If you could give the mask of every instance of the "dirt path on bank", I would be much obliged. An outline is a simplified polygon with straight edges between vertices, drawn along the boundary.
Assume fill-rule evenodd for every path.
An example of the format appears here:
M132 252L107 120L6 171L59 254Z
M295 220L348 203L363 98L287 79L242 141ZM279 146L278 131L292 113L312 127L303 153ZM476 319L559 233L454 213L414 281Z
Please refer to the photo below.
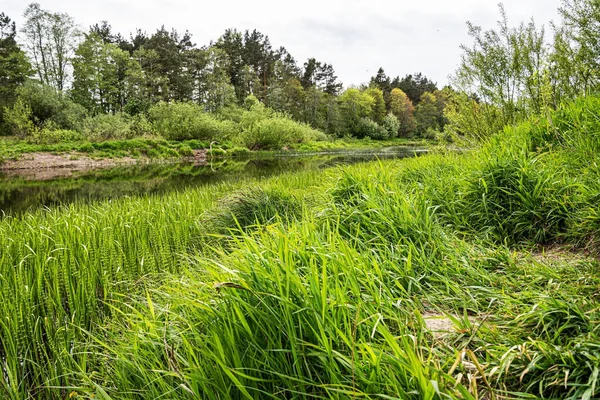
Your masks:
M116 158L106 158L98 159L92 158L83 153L78 153L74 152L63 154L58 154L38 152L23 154L19 160L10 160L0 164L0 174L4 176L22 176L30 179L43 180L51 179L59 177L67 177L77 173L95 170L131 165L143 165L155 163L193 162L198 165L206 165L206 150L194 150L193 156L183 158L161 159L153 159L145 157L137 158L128 157Z

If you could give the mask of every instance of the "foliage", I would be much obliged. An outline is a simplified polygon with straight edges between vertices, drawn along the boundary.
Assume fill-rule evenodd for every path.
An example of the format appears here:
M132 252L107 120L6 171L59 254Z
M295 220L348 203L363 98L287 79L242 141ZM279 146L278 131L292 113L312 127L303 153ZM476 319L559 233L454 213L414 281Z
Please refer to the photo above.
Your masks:
M366 93L362 92L355 88L349 88L340 97L340 105L342 120L344 121L345 127L344 133L352 135L357 133L359 125L361 119L370 117L372 114L375 101L372 96L367 95Z
M232 137L236 134L237 128L236 124L229 121L222 121L217 119L213 116L204 112L200 106L189 103L158 103L149 110L149 119L152 124L155 131L166 139L173 140L185 140L189 139L210 140L217 140L221 141Z
M83 132L86 138L90 140L129 139L140 135L133 129L131 120L127 115L120 113L115 114L100 114L93 117L85 118L83 126Z
M284 147L310 141L321 140L325 140L326 136L322 133L313 129L308 125L296 122L284 116L274 115L275 116L264 118L258 116L250 125L246 125L241 136L241 142L248 148L252 150L280 150Z
M49 86L37 83L33 81L27 81L24 85L19 87L16 91L17 97L17 102L13 107L6 110L6 114L17 113L22 119L26 113L27 117L36 128L45 128L51 130L56 128L63 129L81 131L81 124L85 115L85 111L82 106L71 101L62 94ZM7 116L7 118L14 120L14 116ZM16 130L13 134L20 134ZM20 131L21 135L25 132Z
M475 40L472 47L462 45L462 61L453 79L453 84L460 90L468 94L476 93L482 102L500 110L501 124L513 124L522 120L528 112L539 113L543 108L543 71L545 67L546 49L544 42L544 28L538 29L533 21L514 28L509 27L506 13L502 5L499 5L501 18L498 24L498 30L483 31L482 28L469 23L469 35Z
M370 88L366 90L365 89L365 93L373 98L372 114L369 117L378 124L382 123L386 115L386 105L383 94L382 90L375 88Z
M401 89L395 88L391 91L390 98L390 112L397 117L400 122L399 134L405 137L411 135L416 128L416 122L414 118L414 107L411 101Z
M389 113L384 119L382 123L382 125L386 130L388 134L387 137L389 138L393 138L398 137L399 132L401 127L401 124L397 117L392 113Z
M439 131L440 127L438 118L439 114L437 99L433 93L425 93L421 96L421 100L415 110L416 133L424 137L428 131Z
M22 29L25 39L27 49L32 57L33 65L39 79L43 84L48 85L59 91L66 89L69 78L68 73L70 60L77 45L80 33L72 17L64 13L55 13L42 9L38 3L32 3L27 6L24 15L26 20Z
M25 54L16 42L16 26L6 14L0 12L0 112L0 135L6 133L6 129L4 123L4 109L12 107L16 100L16 89L25 82L26 79L32 72L30 63Z
M210 186L156 197L133 198L45 210L1 220L0 302L5 316L0 331L6 377L1 386L11 398L62 398L69 397L157 398L167 392L178 398L239 398L276 392L291 397L356 397L473 398L523 396L549 398L597 397L598 333L597 260L573 253L555 246L579 246L592 253L600 252L597 212L600 172L587 149L600 147L596 100L583 99L550 114L553 124L536 118L491 137L482 148L465 154L437 153L404 161L376 162L331 170L288 174L276 178ZM448 323L442 332L432 326L432 319Z
M232 194L223 199L219 207L208 215L209 222L215 231L225 234L229 234L234 233L240 230L245 231L249 231L261 226L271 224L280 220L291 221L299 216L302 210L301 203L291 195L276 189L249 188Z
M32 118L33 114L30 106L21 99L18 99L11 107L4 110L4 117L6 124L13 135L20 138L24 138L35 133L38 128L35 126Z
M559 12L563 23L555 28L554 47L550 59L550 73L552 77L556 106L562 101L572 99L578 96L584 96L596 91L600 82L598 73L600 65L600 60L597 50L600 44L600 10L595 2L591 0L563 0Z
M100 36L96 34L90 34L78 47L72 60L74 81L71 93L73 99L93 113L111 113L123 111L128 95L125 80L127 71L130 66L129 54L119 48L115 44L103 42Z
M355 132L355 135L360 138L369 138L377 140L382 140L389 139L390 135L387 127L379 125L374 121L368 118L362 118L359 122Z
M419 104L422 95L427 92L433 92L437 90L437 85L421 73L417 73L415 74L407 74L403 79L395 78L391 84L392 88L397 88L407 95L410 100L415 106Z

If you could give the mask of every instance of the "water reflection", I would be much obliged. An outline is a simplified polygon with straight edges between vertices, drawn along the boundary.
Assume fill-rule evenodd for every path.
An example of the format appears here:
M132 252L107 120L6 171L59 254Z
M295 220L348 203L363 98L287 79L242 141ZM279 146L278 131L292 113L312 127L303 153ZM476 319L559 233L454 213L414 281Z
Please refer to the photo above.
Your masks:
M0 214L15 214L42 207L48 207L80 201L92 201L144 194L159 194L221 182L273 176L284 172L320 169L343 164L349 164L378 159L394 159L414 156L423 150L411 148L402 148L370 153L299 156L278 156L267 158L254 158L243 160L226 160L199 167L192 164L163 164L139 165L90 171L74 171L67 174L18 174L13 173L0 175Z

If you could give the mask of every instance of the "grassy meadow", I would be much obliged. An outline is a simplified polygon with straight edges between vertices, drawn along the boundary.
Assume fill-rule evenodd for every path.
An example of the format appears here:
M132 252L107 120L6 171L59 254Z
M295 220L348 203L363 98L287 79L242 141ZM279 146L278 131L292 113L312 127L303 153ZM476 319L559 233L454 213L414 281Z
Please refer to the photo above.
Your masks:
M515 398L590 399L600 396L600 268L597 258L600 247L600 166L600 99L592 97L566 105L547 119L535 119L494 136L478 149L459 154L442 151L410 160L374 162L323 171L309 171L232 184L221 184L155 197L136 197L39 211L0 220L0 360L2 367L0 397L11 399L270 399L500 399Z

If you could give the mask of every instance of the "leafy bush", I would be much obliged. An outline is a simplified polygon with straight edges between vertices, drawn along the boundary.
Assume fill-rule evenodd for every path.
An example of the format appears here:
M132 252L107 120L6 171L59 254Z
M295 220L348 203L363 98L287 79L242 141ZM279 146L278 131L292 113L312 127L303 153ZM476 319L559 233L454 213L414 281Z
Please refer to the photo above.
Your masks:
M154 135L154 131L153 126L148 120L144 114L138 114L130 117L130 128L132 136L135 137L151 136Z
M278 150L288 145L306 142L313 140L326 140L326 135L321 132L315 130L306 124L295 122L288 118L279 116L259 120L258 118L249 128L244 130L241 139L242 143L248 148L253 150L266 149Z
M7 110L9 114L14 113L19 114L21 119L26 115L29 120L38 128L58 129L64 129L81 131L83 121L86 115L86 111L84 107L71 101L53 88L49 86L37 83L29 80L26 84L18 88L16 92L18 99L15 105L11 108ZM22 134L22 131L16 134Z
M249 149L245 147L235 147L230 150L231 157L243 157L249 155L250 153Z
M155 131L166 139L173 140L186 140L190 139L211 140L223 140L234 136L238 131L237 124L231 121L222 121L204 112L202 108L198 105L190 103L173 103L169 104L162 102L150 107L149 114L149 118Z
M99 114L93 117L87 118L84 122L83 127L84 134L88 139L95 140L126 139L133 138L135 135L131 128L131 123L127 115L120 113L115 114Z
M390 137L388 130L384 127L380 125L368 118L361 118L358 124L356 131L356 136L361 138L366 137L376 140L384 140Z
M31 107L21 99L18 99L12 107L5 109L4 118L6 124L9 128L10 133L15 136L22 138L35 134L38 129L33 122Z
M393 114L389 113L384 119L382 123L382 126L387 130L388 134L388 138L393 138L398 136L401 125L399 119Z
M78 141L84 139L81 133L73 130L63 129L52 129L44 128L42 129L35 130L33 134L29 138L28 136L28 141L35 143L48 144L66 142Z
M430 127L429 127L425 130L426 131L421 133L421 137L424 139L435 140L438 138L439 134L439 132L434 129Z
M276 114L272 109L265 107L262 103L253 101L246 99L248 109L242 113L240 121L240 126L242 130L246 130L250 129L260 121L274 117Z

